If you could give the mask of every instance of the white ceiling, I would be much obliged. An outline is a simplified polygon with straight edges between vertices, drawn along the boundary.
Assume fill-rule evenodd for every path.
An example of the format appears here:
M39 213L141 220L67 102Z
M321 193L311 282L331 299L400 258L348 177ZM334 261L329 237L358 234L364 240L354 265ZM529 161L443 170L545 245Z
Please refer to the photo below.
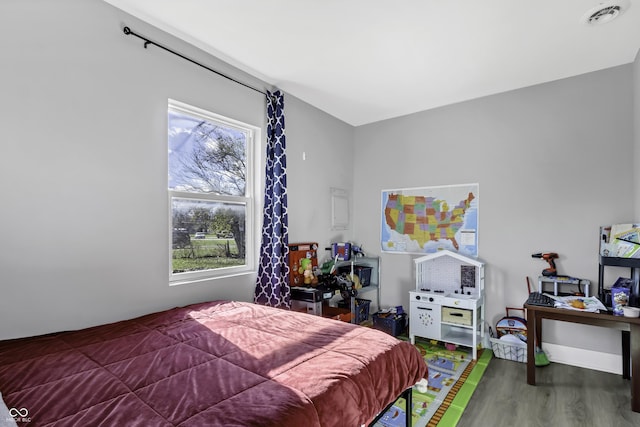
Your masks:
M633 62L640 46L640 0L624 0L629 7L613 21L589 26L581 18L597 5L613 3L596 0L209 0L104 0L109 3L234 65L348 123L356 126L488 95L525 87Z

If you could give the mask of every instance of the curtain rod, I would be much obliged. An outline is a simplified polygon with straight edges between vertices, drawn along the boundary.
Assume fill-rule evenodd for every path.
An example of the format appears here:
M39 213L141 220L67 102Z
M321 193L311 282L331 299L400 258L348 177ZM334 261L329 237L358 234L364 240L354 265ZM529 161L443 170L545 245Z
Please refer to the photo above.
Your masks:
M136 37L144 41L144 48L146 49L150 44L158 47L181 58L186 60L207 70L236 83L250 89L260 93L266 96L268 94L261 90L237 80L229 76L224 74L198 62L187 57L175 51L157 43L142 36L132 31L129 27L125 26L122 31L127 35L131 35Z

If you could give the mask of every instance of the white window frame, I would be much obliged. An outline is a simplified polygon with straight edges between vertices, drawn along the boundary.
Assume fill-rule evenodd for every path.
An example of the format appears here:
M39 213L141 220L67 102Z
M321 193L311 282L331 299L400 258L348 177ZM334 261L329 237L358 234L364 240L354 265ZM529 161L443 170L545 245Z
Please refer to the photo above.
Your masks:
M235 196L199 193L179 191L169 189L168 176L166 186L168 193L168 236L169 260L168 271L170 285L178 285L251 273L256 271L257 250L260 243L255 236L259 235L258 224L258 209L261 204L258 197L257 189L261 188L260 174L258 169L262 163L257 155L261 152L261 128L208 111L173 99L169 99L167 113L172 110L200 118L242 131L247 134L247 162L245 196ZM242 204L246 206L245 217L245 265L228 267L214 269L188 272L173 273L172 257L173 253L173 227L172 202L174 198L185 199L193 199L234 204Z

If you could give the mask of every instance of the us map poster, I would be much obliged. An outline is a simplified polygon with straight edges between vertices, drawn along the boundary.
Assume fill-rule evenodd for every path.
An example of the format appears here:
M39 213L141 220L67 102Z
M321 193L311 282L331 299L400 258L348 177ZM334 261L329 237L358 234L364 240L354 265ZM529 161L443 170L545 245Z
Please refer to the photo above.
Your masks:
M467 184L388 190L382 190L381 241L382 252L424 254L446 249L467 256L478 257L478 222L479 184Z

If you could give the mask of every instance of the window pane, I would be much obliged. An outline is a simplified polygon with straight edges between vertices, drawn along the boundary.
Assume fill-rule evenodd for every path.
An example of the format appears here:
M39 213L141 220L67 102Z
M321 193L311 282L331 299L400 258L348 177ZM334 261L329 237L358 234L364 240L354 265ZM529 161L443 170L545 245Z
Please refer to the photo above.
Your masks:
M168 117L169 163L169 189L173 190L200 193L208 193L222 195L245 196L247 172L246 168L248 136L246 132L220 122L207 119L175 110L169 109Z
M170 283L180 284L195 280L214 278L251 271L255 267L253 234L254 202L257 176L252 169L255 165L253 144L259 140L260 128L176 101L169 99L168 112L168 183L171 243Z
M241 203L228 203L203 200L180 198L172 198L172 269L173 273L189 272L215 269L245 265L245 233L246 205Z

